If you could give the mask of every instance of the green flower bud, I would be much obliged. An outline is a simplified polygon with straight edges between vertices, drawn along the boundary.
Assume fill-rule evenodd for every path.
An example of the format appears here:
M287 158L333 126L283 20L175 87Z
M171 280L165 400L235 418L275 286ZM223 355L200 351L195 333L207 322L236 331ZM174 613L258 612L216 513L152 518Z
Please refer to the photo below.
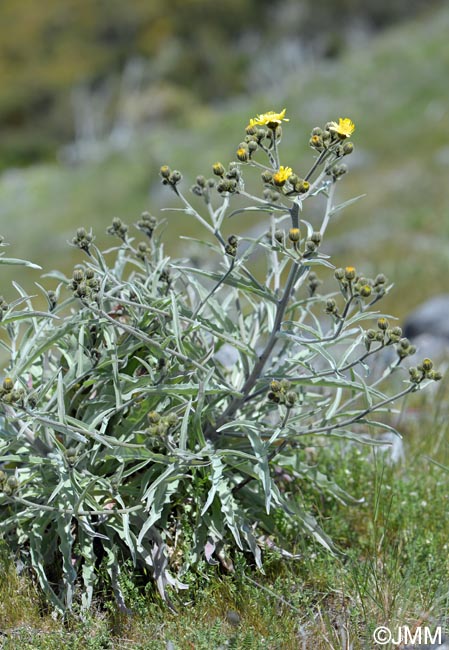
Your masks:
M4 378L2 385L4 391L8 392L12 391L14 386L14 382L12 378L8 377Z
M345 155L348 155L352 153L354 149L354 147L353 143L349 142L346 142L342 147L344 156Z
M424 372L428 373L433 367L433 363L431 359L427 358L425 358L422 362L422 364L421 364L424 371Z
M273 177L273 173L272 172L268 170L264 170L261 175L261 177L264 183L268 183L272 182Z
M236 155L239 160L243 162L247 162L249 159L249 152L248 147L245 142L245 146L239 146L239 147L236 152Z
M178 416L174 413L169 413L165 419L168 426L169 427L175 427L179 420Z
M298 398L297 393L294 391L288 391L286 394L286 402L287 406L293 406L297 400Z
M270 383L270 387L271 391L276 392L274 393L280 392L282 387L280 382L278 380L274 380Z
M84 277L84 273L83 269L77 268L75 269L74 270L72 276L74 282L77 283L83 281Z
M171 174L171 170L167 165L163 165L160 169L160 174L163 179L167 179L169 178Z
M337 268L334 273L334 277L339 281L343 280L345 276L345 272L343 268Z
M308 192L310 188L310 184L308 181L300 179L294 186L294 191L303 194Z
M378 319L377 324L378 328L383 331L386 331L389 327L389 323L387 319L383 317L382 317ZM407 340L407 344L408 346L408 342Z
M179 183L182 179L182 175L178 170L174 170L170 175L168 181L173 185L175 185Z
M355 279L356 275L356 271L355 267L350 266L346 266L344 272L344 276L346 280L351 281Z
M284 232L280 230L276 230L274 234L274 237L276 241L282 244L284 241Z
M360 288L360 295L365 298L370 296L372 292L372 289L370 285L366 284Z
M156 424L160 422L161 417L159 413L155 411L152 411L148 413L147 417L150 423L152 424Z
M299 228L291 228L289 231L288 236L290 240L291 241L295 243L301 240L301 234Z
M206 186L206 180L204 176L200 175L196 177L196 181L197 185L203 188Z
M311 241L312 241L317 245L319 245L322 239L322 237L321 233L316 231L317 232L313 232L311 236Z
M221 162L216 162L212 167L213 173L218 176L222 177L225 173L225 169Z
M10 476L7 480L7 484L13 491L17 489L19 487L19 483L18 479L14 476Z

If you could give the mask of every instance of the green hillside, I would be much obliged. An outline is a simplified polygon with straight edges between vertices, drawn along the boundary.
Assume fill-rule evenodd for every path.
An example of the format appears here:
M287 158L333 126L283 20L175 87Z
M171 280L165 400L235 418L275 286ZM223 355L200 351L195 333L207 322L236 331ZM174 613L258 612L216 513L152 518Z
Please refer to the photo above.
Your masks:
M273 70L274 85L261 95L235 101L218 110L206 109L192 111L181 124L150 129L125 151L110 154L100 162L73 166L42 165L5 173L0 180L0 206L1 234L13 245L9 251L12 256L30 258L49 269L62 265L68 270L79 257L65 244L78 225L92 226L99 240L105 242L104 230L115 215L132 224L146 208L156 214L162 205L177 205L175 199L160 186L157 169L164 162L183 171L187 188L198 173L210 174L210 166L216 159L231 160L249 117L265 110L286 108L291 122L285 126L284 162L300 171L310 166L312 153L307 144L311 127L347 115L357 124L353 140L357 151L347 160L351 171L341 187L339 201L364 193L366 197L340 215L331 230L328 245L338 252L340 263L356 265L368 274L376 270L385 272L397 285L387 307L402 314L426 296L447 289L449 221L449 196L446 189L449 160L449 132L447 128L449 97L446 74L449 67L449 7L444 7L408 24L386 31L363 47L351 51L338 62L292 68ZM196 226L184 215L164 213L169 249L175 253L180 251L177 235L194 233ZM38 278L38 272L24 271L18 280L27 283ZM244 231L250 223L233 222L233 231ZM4 273L6 285L13 276ZM11 291L4 285L3 294ZM303 215L312 221L314 215Z

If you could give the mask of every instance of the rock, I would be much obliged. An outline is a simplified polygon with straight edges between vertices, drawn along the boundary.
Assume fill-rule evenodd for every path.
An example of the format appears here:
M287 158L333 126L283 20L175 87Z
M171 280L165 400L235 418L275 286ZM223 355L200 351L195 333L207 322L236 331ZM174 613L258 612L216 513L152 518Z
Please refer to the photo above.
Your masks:
M403 329L404 336L408 338L413 339L425 334L445 341L445 345L449 350L449 294L443 294L434 297L423 303L408 316L405 322Z

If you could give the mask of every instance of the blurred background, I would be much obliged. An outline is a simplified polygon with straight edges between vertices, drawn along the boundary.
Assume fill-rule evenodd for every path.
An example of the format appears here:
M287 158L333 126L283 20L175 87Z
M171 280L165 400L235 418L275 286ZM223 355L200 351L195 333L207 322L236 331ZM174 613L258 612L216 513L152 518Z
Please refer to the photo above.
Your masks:
M165 163L183 172L187 189L199 173L210 176L212 162L232 160L249 118L262 111L286 109L291 122L284 127L283 163L305 173L314 161L308 143L311 128L348 115L356 124L355 152L347 161L351 171L338 186L338 202L365 193L365 197L336 217L325 247L340 265L355 265L366 275L384 272L397 286L383 307L401 317L429 295L448 291L449 249L449 38L449 5L442 0L246 0L173 0L163 3L158 0L1 0L0 11L0 233L9 243L8 256L30 259L48 270L60 268L69 273L82 256L66 244L78 226L92 227L98 243L110 245L104 231L114 216L132 224L145 209L158 217L162 206L179 204L160 183L158 168ZM197 226L184 214L163 212L168 250L176 256L184 252L178 234L198 235ZM2 266L1 292L8 301L14 298L13 277L30 291L41 272ZM230 227L240 233L266 217L262 214L250 221L241 219ZM303 216L313 222L321 215L312 213Z

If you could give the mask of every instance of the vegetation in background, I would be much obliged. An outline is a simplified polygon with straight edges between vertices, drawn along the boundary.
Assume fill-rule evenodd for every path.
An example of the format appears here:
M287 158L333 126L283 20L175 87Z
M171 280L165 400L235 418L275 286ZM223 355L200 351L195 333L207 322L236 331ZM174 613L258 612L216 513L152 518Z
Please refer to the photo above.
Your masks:
M288 58L309 59L306 53L338 55L354 28L366 31L384 26L430 4L428 0L379 0L375 3L361 3L357 0L346 0L343 4L325 0L311 1L223 0L219 4L205 0L174 0L167 6L153 0L130 0L125 3L119 0L48 0L44 2L4 0L0 7L0 134L2 141L0 168L25 165L44 159L53 159L60 145L74 139L77 113L95 130L95 116L85 116L76 90L83 86L85 100L90 108L100 101L103 120L109 127L117 114L124 71L135 62L144 64L136 75L131 71L139 96L128 108L128 117L142 124L155 119L184 115L192 106L202 102L226 99L261 87L266 78L256 64L268 62L282 50Z
M191 110L186 125L148 128L119 151L105 147L99 160L80 165L41 165L22 171L10 171L0 179L0 215L2 234L13 244L16 255L69 273L76 259L65 246L76 226L88 216L95 225L99 246L107 246L104 233L112 215L129 221L146 209L155 212L168 201L160 186L156 171L169 155L194 178L225 152L231 156L230 133L261 105L270 105L275 95L281 106L291 106L290 115L297 125L314 125L327 120L326 111L340 115L350 103L352 116L359 126L356 150L347 180L338 189L337 197L340 202L359 193L362 186L366 196L353 206L349 206L342 221L336 217L333 230L325 245L339 266L369 264L367 271L373 274L380 265L395 284L394 299L386 295L384 309L402 316L431 294L447 291L447 231L449 201L445 186L449 137L445 125L448 88L444 81L449 64L449 10L445 7L420 20L382 34L362 51L354 50L334 65L302 66L280 78L274 67L269 78L277 83L258 98L229 105L222 111ZM190 254L187 242L180 245L177 234L181 231L194 237L198 232L196 224L177 213L165 213L164 229L167 253L174 255ZM306 168L309 152L300 129L290 129L288 141L283 142L284 154L301 171ZM15 278L32 294L38 276L3 267L4 294L11 296L10 281ZM232 226L235 234L245 235L262 221L255 214L235 219ZM424 275L418 260L433 258ZM253 180L248 178L248 188L252 189ZM316 218L312 212L308 217L311 222Z

